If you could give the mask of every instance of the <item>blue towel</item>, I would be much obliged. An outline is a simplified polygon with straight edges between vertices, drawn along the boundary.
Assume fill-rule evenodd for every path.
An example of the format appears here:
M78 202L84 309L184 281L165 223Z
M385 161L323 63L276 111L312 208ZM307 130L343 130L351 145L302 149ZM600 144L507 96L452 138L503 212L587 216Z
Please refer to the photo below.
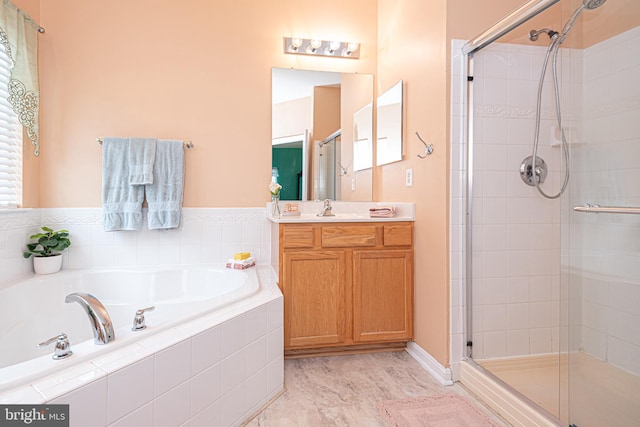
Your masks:
M103 226L105 231L128 230L140 230L142 223L142 204L144 197L144 186L129 186L129 138L104 138L102 150L102 192L103 214Z
M149 229L171 229L180 227L184 179L184 150L182 141L170 140L158 140L156 146L156 155L153 170L154 182L145 186L148 205L148 221Z
M129 138L129 185L143 185L153 183L153 165L155 160L156 142L156 138Z

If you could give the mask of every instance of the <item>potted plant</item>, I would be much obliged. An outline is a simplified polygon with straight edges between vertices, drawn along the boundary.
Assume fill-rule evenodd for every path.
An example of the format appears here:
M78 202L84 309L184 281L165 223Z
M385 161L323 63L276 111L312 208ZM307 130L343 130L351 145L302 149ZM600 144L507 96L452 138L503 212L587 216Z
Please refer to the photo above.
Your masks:
M23 253L24 258L29 258L32 254L34 257L34 270L36 274L49 274L57 272L61 269L62 263L62 257L60 252L69 247L71 243L68 237L69 233L67 230L63 230L55 231L47 227L41 227L43 232L30 236L30 239L37 239L37 242L27 243L27 249Z

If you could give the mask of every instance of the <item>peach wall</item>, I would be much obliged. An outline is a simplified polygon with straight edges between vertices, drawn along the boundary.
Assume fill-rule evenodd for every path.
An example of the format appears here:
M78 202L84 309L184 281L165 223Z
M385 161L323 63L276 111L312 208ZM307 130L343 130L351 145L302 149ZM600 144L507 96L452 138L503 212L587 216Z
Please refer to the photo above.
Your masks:
M416 202L415 243L415 342L445 366L449 364L449 343L448 242L448 170L447 75L446 0L378 0L379 21L377 93L381 93L399 80L404 80L404 161L374 168L374 200ZM435 145L434 154L427 159L419 160L416 155L424 152L424 147L414 135L417 130L425 140ZM413 169L414 179L413 187L405 187L405 170L409 168Z
M270 179L271 121L271 67L278 67L347 72L374 73L376 61L377 10L375 2L368 0L327 0L320 6L308 0L282 0L263 2L248 0L220 1L117 0L106 2L75 0L57 0L40 2L40 21L47 31L41 41L41 124L42 134L40 200L42 207L66 207L101 206L101 150L96 137L140 135L193 140L196 149L187 153L184 205L188 207L260 206L268 200L267 185ZM282 37L292 35L329 39L356 40L362 43L360 60L289 55L282 54Z

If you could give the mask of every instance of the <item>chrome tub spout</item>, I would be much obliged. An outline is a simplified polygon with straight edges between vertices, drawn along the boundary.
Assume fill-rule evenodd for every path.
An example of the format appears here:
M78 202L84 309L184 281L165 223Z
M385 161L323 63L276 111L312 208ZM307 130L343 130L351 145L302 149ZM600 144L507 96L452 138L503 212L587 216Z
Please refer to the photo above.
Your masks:
M106 344L115 339L115 335L111 319L106 309L98 299L92 295L87 293L72 293L66 296L65 301L66 303L75 302L79 303L84 309L89 317L94 336L94 340L95 344L100 345Z

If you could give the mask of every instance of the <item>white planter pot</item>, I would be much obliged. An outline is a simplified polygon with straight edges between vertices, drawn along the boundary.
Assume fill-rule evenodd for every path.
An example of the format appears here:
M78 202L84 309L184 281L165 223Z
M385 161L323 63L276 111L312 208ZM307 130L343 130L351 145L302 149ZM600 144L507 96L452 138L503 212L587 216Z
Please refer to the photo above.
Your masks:
M47 257L39 257L33 256L33 262L34 270L36 274L50 274L55 273L61 270L62 264L62 254L58 254L53 256Z

